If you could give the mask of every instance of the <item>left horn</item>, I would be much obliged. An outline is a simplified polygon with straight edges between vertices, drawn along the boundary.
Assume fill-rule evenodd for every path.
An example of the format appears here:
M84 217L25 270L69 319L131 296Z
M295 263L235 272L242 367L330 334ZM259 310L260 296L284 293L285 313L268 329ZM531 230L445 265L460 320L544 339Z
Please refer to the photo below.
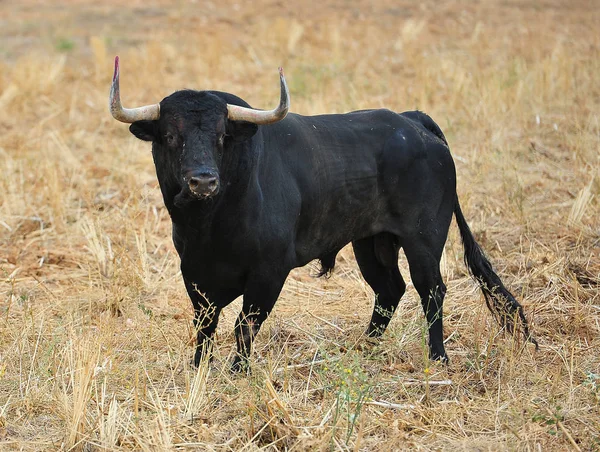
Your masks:
M115 56L115 65L113 79L110 92L109 103L109 108L113 117L118 120L125 123L131 123L142 120L157 120L160 116L160 104L155 104L129 109L122 107L120 99L119 72L119 57Z
M275 109L267 111L257 110L252 109L235 105L227 104L228 113L228 117L230 120L245 121L260 125L264 125L274 123L284 119L288 112L290 103L290 97L288 87L284 76L283 69L279 68L281 90L280 103Z

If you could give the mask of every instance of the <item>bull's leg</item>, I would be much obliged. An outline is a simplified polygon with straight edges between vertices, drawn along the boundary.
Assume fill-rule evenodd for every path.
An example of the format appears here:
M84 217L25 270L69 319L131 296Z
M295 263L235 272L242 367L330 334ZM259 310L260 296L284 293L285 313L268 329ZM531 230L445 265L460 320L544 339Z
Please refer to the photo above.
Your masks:
M193 282L186 278L184 278L185 285L193 305L194 309L194 327L197 333L197 344L194 357L194 365L197 367L206 353L210 353L213 335L217 327L219 315L222 308L231 302L235 298L235 294L208 294L202 293L198 287Z
M382 335L387 327L398 305L399 301L405 292L406 286L398 267L398 245L394 243L394 237L385 233L380 235L367 238L353 242L353 248L359 267L364 278L374 291L375 295L375 302L372 317L366 334L371 337L378 337Z
M405 240L403 247L409 264L412 281L420 296L425 315L428 323L430 359L444 362L448 361L443 342L443 324L442 320L443 310L443 302L446 291L439 268L443 245L434 247L428 244L423 240L417 239L413 240Z
M237 353L232 364L232 371L237 372L247 369L248 361L252 348L252 343L262 324L266 319L270 313L280 293L285 281L285 277L269 275L270 279L266 280L265 278L251 279L245 289L242 310L235 324L235 333L237 349Z

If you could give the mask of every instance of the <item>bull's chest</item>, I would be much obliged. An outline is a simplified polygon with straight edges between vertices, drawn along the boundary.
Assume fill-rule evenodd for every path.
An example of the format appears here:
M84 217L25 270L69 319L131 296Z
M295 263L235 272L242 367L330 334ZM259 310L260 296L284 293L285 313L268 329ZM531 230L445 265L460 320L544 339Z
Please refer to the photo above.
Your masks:
M243 290L245 283L245 278L248 272L249 260L248 258L252 253L247 244L239 240L239 237L207 234L188 228L184 228L173 225L173 240L181 260L181 269L183 276L187 279L195 282L202 291L223 290Z

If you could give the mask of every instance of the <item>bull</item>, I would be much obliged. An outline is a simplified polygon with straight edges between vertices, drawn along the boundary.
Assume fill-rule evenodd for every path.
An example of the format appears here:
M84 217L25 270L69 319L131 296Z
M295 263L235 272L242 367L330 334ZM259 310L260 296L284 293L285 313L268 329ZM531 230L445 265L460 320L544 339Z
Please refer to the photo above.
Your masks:
M209 347L222 309L243 294L243 307L234 327L237 349L231 370L238 371L246 367L254 337L273 308L290 271L318 258L322 266L321 276L333 270L338 252L351 241L360 272L375 294L374 309L365 335L376 338L383 334L407 287L398 267L399 249L403 250L427 320L429 356L434 360L448 361L443 339L443 302L446 290L440 271L440 261L453 215L457 222L464 247L464 261L481 288L488 308L507 331L517 330L538 346L530 334L522 307L504 285L473 236L461 210L457 194L455 166L444 134L429 116L419 111L395 112L384 109L362 110L348 113L311 116L289 113L289 90L280 68L280 104L271 111L254 110L242 99L226 92L183 90L174 92L157 104L128 109L121 106L119 84L119 61L117 56L110 96L110 111L115 119L130 124L130 132L141 140L152 142L152 153L162 196L172 221L172 238L181 261L182 278L194 308L194 324L198 335L194 361L197 367Z

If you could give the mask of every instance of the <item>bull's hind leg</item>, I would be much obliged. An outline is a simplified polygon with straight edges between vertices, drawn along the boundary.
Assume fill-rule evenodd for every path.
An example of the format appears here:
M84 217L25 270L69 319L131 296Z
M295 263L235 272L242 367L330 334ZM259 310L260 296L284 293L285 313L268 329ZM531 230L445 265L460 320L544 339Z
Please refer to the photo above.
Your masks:
M375 295L375 302L373 314L366 334L371 337L378 337L382 335L387 327L398 305L399 301L405 292L406 286L398 267L398 255L399 247L394 235L387 233L383 233L353 242L353 248L359 267L364 278L374 291Z
M403 248L409 264L412 282L420 296L423 309L428 323L430 359L446 362L448 359L444 348L443 337L443 324L442 320L443 308L443 302L446 291L446 287L443 282L439 267L444 243L433 245L421 236L410 240L403 241Z

